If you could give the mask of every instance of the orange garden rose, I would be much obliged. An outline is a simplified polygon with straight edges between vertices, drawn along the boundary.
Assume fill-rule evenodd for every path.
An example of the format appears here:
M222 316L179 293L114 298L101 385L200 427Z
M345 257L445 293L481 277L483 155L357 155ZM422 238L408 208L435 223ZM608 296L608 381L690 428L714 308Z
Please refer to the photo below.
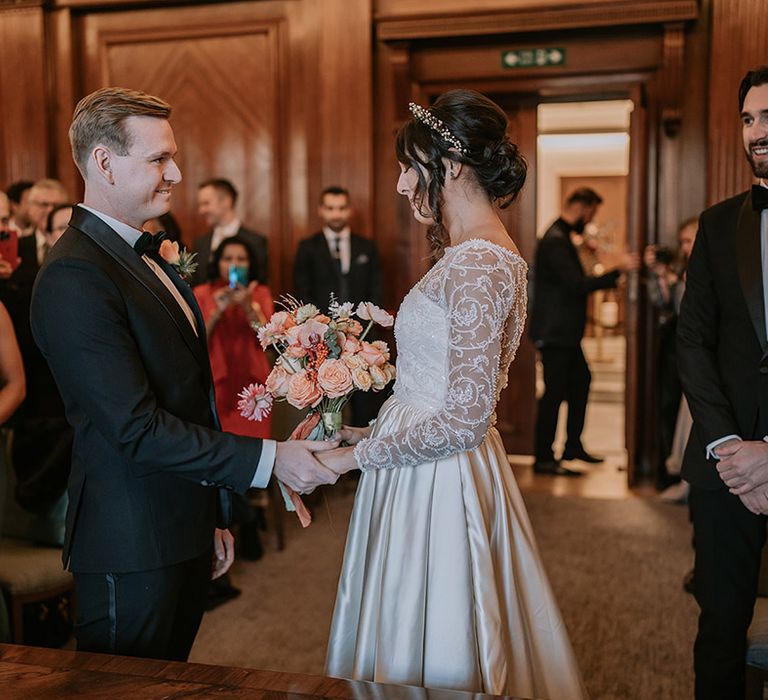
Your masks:
M306 371L302 370L291 377L286 398L289 403L296 408L301 409L305 408L309 406L314 407L322 401L323 395L318 386L309 376Z
M336 398L344 396L353 389L352 375L343 361L336 359L328 359L319 368L317 377L318 383L327 396L331 398Z
M370 366L382 366L389 358L389 351L385 342L381 341L375 341L372 343L362 342L359 356Z
M285 368L277 364L268 376L265 384L268 391L275 397L287 397L289 386L292 374L285 370Z

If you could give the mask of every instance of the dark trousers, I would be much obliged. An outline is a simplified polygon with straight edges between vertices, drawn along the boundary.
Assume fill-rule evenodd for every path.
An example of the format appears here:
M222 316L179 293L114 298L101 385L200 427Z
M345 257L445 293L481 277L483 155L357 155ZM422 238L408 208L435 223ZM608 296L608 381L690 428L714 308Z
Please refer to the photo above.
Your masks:
M171 566L149 571L107 574L93 574L73 573L77 600L77 618L75 629L78 650L159 659L186 661L198 630L207 601L212 562L210 550L200 557Z
M677 367L677 358L675 333L676 323L669 322L659 331L659 338L657 400L658 420L658 448L656 481L658 486L665 487L669 479L666 467L666 461L671 453L674 439L674 434L682 396L682 390Z
M584 426L591 374L580 345L575 347L546 347L540 348L545 387L545 391L539 401L535 431L535 456L537 461L549 461L553 459L553 444L555 437L560 406L563 401L568 403L566 451L577 451L582 449L581 436Z
M693 486L690 495L690 505L694 531L695 560L694 593L700 609L698 632L694 646L695 696L697 700L741 700L745 692L745 660L747 631L752 618L756 595L762 550L766 537L766 517L752 514L728 489L706 490Z

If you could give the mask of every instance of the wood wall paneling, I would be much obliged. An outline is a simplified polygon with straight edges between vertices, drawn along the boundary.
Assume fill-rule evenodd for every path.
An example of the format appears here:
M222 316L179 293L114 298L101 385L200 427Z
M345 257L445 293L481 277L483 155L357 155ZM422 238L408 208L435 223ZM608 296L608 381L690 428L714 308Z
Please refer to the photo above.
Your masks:
M763 0L711 0L712 24L709 81L708 183L707 200L711 204L734 195L748 188L752 181L752 173L745 158L741 135L737 97L739 83L747 71L755 67L768 63L765 38L768 34L768 3Z
M515 0L504 2L500 0L423 0L419 4L403 0L376 0L377 37L382 40L412 39L495 34L606 26L660 23L695 19L698 11L697 0Z
M50 175L46 80L44 57L45 32L44 23L44 11L39 3L0 8L0 103L4 107L0 124L0 186L4 187L12 181L23 179L33 180Z

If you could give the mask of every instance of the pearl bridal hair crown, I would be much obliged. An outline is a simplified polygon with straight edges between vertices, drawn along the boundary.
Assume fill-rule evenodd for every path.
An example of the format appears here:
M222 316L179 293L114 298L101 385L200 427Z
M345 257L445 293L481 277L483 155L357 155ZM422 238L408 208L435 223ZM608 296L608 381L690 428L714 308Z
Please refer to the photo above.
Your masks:
M444 140L452 145L459 153L463 155L467 153L467 149L457 137L453 135L441 120L432 114L430 110L424 108L416 103L410 102L409 109L416 120L425 124L441 136Z

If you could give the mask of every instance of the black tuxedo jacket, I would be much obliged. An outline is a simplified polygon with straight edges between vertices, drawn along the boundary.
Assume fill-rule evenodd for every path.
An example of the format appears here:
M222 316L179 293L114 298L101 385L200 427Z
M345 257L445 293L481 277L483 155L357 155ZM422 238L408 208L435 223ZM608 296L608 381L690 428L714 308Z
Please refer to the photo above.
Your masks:
M313 304L322 310L327 310L331 292L339 302L351 301L355 303L370 301L382 307L383 299L381 269L378 253L374 242L354 233L350 234L350 269L346 275L342 275L336 262L333 258L323 231L299 242L294 262L294 296L301 301Z
M751 193L747 192L713 206L701 214L697 237L688 266L686 286L677 327L679 372L694 422L684 458L682 476L691 483L706 489L726 488L716 471L715 460L706 460L706 445L733 433L746 440L759 440L768 434L768 348L763 297L764 282L761 267L760 214L752 210Z
M574 347L580 344L585 330L588 295L595 290L616 287L620 272L613 271L597 277L585 275L576 247L571 242L569 225L559 218L553 223L539 242L535 256L533 278L532 305L529 328L529 335L537 346Z
M53 373L75 432L63 558L74 571L95 573L151 570L197 557L211 547L221 486L245 493L251 482L261 454L261 441L219 432L203 321L191 290L164 261L157 259L195 313L199 337L167 288L124 240L96 216L76 206L68 229L50 252L36 280L32 300L31 317L34 336Z
M266 236L241 226L236 235L243 238L250 244L251 249L256 257L256 265L259 283L268 284L268 256L267 241ZM213 232L209 232L198 238L194 245L193 250L197 255L198 268L190 281L193 286L208 282L208 267L213 253L211 247Z

